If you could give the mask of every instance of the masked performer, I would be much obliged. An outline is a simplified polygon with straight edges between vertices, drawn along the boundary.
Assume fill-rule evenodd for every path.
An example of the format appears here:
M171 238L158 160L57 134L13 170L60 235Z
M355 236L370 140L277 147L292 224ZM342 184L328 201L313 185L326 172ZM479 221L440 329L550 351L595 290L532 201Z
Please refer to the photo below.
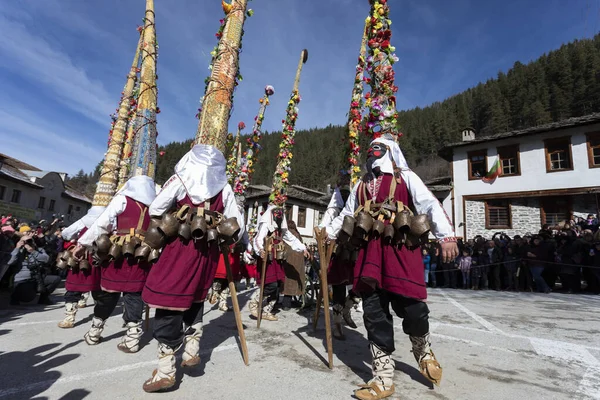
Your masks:
M123 316L126 326L126 334L118 345L118 349L127 353L139 352L139 342L142 335L142 317L144 305L140 295L150 268L150 263L131 254L126 257L121 249L132 241L141 241L150 223L148 208L156 196L153 178L143 175L131 177L116 194L107 207L90 228L78 241L78 245L92 249L94 243L103 235L109 235L112 243L109 256L110 260L102 266L102 291L97 295L91 327L84 337L87 345L95 345L101 342L105 322L114 311L122 292L124 301L124 311ZM75 254L81 253L79 248ZM118 253L113 253L117 249Z
M415 173L410 170L398 145L391 136L386 135L372 141L367 156L367 173L359 184L354 187L342 212L327 229L330 238L336 238L342 229L345 217L356 215L356 225L353 234L365 241L360 248L354 272L354 290L361 295L363 303L364 323L367 330L372 356L373 379L356 391L355 396L360 399L381 399L391 396L395 390L393 379L395 365L391 355L394 351L394 327L390 304L396 315L403 319L403 330L410 338L413 354L423 375L437 385L442 379L442 369L431 349L428 318L429 310L425 302L427 295L422 266L419 244L426 241L430 223L431 230L441 244L443 258L447 260L454 259L458 253L453 227L440 204ZM419 215L407 217L410 210ZM382 229L391 224L395 230Z
M196 366L200 361L200 339L202 335L202 322L204 303L214 278L219 259L219 244L209 234L211 227L210 220L221 218L236 218L241 229L239 236L243 235L243 219L237 207L232 189L227 183L225 168L226 161L222 153L214 147L206 145L195 145L178 163L175 168L175 174L165 184L150 208L150 216L160 216L173 209L178 211L187 206L197 218L191 221L193 228L199 228L201 220L209 226L206 234L196 240L193 236L189 241L179 237L169 239L158 262L152 268L142 295L145 302L155 309L154 336L158 343L158 367L150 378L144 383L143 388L146 392L155 392L172 387L175 383L175 353L183 344L184 348L182 367Z
M283 267L283 261L285 258L284 243L288 244L293 251L303 252L305 256L309 256L304 244L288 230L287 222L284 215L282 208L271 204L259 219L257 232L253 244L255 253L259 255L257 262L257 267L262 268L263 264L263 260L267 257L263 299L262 319L270 321L277 321L278 317L273 314L273 308L277 302L279 286L285 281L285 275ZM251 315L256 318L258 317L258 309L260 298L260 291L256 291L249 302L249 307ZM269 249L264 249L265 239L270 236L269 244L271 244ZM260 270L257 273L260 280L261 274Z

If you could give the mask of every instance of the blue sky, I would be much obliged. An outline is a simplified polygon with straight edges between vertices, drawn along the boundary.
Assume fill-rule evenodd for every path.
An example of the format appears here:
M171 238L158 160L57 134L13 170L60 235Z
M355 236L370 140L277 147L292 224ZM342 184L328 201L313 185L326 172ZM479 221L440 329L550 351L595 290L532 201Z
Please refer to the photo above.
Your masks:
M3 0L0 14L0 151L44 169L74 173L81 168L89 172L102 158L105 151L111 112L116 108L137 43L136 26L142 23L145 0L29 0L13 1ZM590 37L600 29L600 3L596 0L488 0L387 0L391 3L393 38L400 61L397 65L398 109L408 109L444 99L510 68L516 60L527 62L576 38ZM265 85L272 84L276 90L262 127L270 131L279 130L302 48L309 49L309 59L303 70L298 129L345 123L364 21L369 11L368 0L254 0L249 3L256 13L246 21L241 64L243 79L235 94L234 109L230 123L231 131L243 120L250 130ZM215 35L222 13L219 0L155 0L157 33L160 47L158 65L159 105L158 128L160 144L193 138L198 121L194 118L209 70L210 52L216 43Z

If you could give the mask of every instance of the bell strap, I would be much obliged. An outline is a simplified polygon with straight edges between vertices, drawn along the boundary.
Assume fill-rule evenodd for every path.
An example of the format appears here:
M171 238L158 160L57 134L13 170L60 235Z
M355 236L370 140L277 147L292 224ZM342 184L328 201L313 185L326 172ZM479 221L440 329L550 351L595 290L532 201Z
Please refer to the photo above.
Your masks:
M185 222L188 218L188 216L191 210L191 208L188 204L184 205L177 211L175 215L177 219L181 222Z

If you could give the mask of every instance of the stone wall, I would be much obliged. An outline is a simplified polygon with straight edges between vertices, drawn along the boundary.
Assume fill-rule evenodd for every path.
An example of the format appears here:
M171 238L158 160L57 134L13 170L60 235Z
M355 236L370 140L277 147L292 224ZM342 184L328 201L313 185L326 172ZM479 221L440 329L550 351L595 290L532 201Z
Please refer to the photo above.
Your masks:
M519 235L523 236L527 233L537 233L541 226L541 218L539 200L538 198L525 198L521 199L511 199L512 221L512 225L513 229L493 229L491 230L485 229L485 205L484 201L466 201L466 217L467 239L470 239L477 235L482 235L483 237L490 238L497 232L504 232L510 236Z
M527 233L537 233L541 227L541 220L540 203L539 198L529 198L511 199L512 221L512 225L513 229L497 229L491 230L485 229L485 201L465 201L465 219L467 239L470 239L477 235L481 235L487 238L491 238L494 233L502 231L507 233L511 237L518 234L522 236ZM573 197L573 213L574 217L578 217L587 218L587 214L596 214L597 212L595 195L578 195Z

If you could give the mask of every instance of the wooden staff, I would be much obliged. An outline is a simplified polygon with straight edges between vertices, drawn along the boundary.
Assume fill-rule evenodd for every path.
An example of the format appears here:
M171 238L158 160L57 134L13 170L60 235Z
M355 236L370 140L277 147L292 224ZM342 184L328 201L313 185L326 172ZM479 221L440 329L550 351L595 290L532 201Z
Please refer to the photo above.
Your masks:
M320 277L320 296L324 303L324 309L326 333L326 338L328 357L329 368L333 369L333 352L331 324L329 309L329 302L327 276L327 270L331 258L334 245L333 243L328 244L326 243L327 235L325 228L321 229L315 226L315 235L317 239L319 254L321 260ZM317 303L317 320L320 307L320 300Z
M233 305L235 318L242 351L243 359L246 366L250 365L249 364L248 352L244 329L243 325L234 281L228 256L229 254L229 246L223 245L221 247L221 251L224 258L225 265L227 274L228 284Z
M264 292L264 288L266 276L266 272L267 264L268 257L271 251L271 237L267 236L264 243L264 257L262 261L261 279L260 290L260 295L258 307L257 322L257 327L259 330L262 318L262 309Z

